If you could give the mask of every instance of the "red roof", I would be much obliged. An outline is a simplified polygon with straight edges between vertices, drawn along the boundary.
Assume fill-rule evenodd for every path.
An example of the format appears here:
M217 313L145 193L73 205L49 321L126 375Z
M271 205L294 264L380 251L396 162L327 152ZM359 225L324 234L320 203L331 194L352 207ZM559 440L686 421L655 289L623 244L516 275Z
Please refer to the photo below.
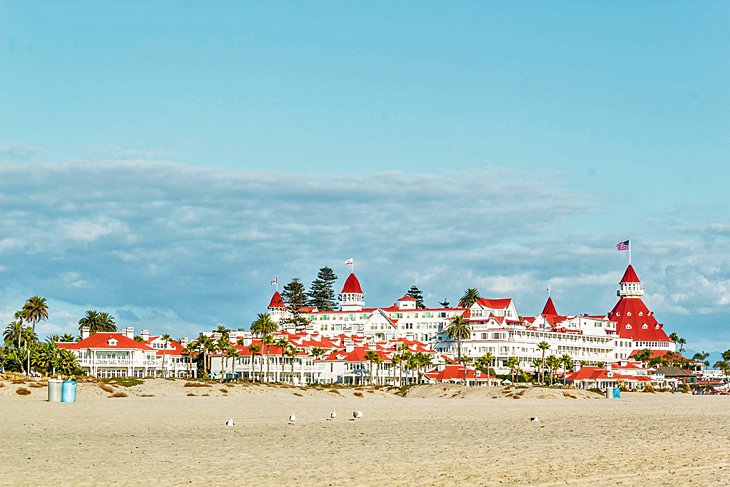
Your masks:
M286 308L282 297L278 291L276 291L273 295L270 302L268 306L268 309L282 309Z
M464 366L460 365L446 365L443 370L434 369L425 373L426 376L437 381L445 381L459 379L464 380ZM467 367L466 374L466 379L475 379L475 369ZM477 376L478 379L494 379L496 378L480 372Z
M549 296L541 314L544 315L558 315L552 299Z
M637 376L620 374L606 369L593 366L586 366L575 372L568 373L565 378L566 381L597 380L603 380L648 381L652 380L647 376Z
M417 301L416 298L413 297L408 295L406 295L404 296L397 301Z
M492 309L505 309L509 307L512 301L512 298L491 299L485 298L481 298L476 302L484 307Z
M609 320L617 322L617 331L622 338L631 338L636 341L645 341L670 342L669 338L663 329L663 325L659 324L652 313L648 309L640 297L621 297L613 309L608 315Z
M632 265L629 264L620 282L621 283L641 283Z
M343 288L341 292L342 294L349 293L354 293L363 294L360 284L356 276L352 272L346 280L344 284Z
M144 343L135 341L120 333L116 332L98 332L79 342L60 342L57 344L58 348L73 350L86 349L92 348L99 349L139 349L147 351L157 351ZM110 343L116 343L114 346Z

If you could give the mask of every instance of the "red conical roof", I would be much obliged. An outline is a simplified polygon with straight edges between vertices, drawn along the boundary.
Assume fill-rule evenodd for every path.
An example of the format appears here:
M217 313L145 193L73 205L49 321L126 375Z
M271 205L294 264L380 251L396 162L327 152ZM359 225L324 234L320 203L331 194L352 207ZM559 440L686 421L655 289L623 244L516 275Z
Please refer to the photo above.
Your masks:
M629 264L620 282L621 283L639 283L641 282L638 277L632 265Z
M343 288L341 292L342 294L349 293L354 293L363 294L360 284L353 272L348 277L344 284Z
M547 301L543 309L541 314L544 315L558 315L557 311L551 298L552 297L548 297Z
M286 308L285 304L282 298L282 297L278 291L276 291L273 295L269 304L268 309L282 309Z

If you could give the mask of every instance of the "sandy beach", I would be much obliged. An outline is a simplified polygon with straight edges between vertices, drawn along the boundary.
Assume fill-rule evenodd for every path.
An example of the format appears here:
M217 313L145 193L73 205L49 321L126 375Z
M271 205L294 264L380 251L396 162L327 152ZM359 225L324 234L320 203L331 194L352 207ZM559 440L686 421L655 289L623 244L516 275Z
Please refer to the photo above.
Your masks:
M730 483L730 397L640 393L624 394L620 400L606 400L590 392L538 389L468 388L446 385L417 387L403 398L385 390L357 389L301 389L286 387L212 384L208 387L185 387L185 381L150 380L136 387L110 387L129 396L112 398L95 383L79 383L77 403L47 403L45 385L2 383L0 390L0 432L0 481L1 485L204 485L216 483L262 485L724 485ZM15 390L25 386L32 393L21 397ZM352 410L362 410L363 418L353 421ZM227 418L234 418L235 427L224 426ZM289 425L288 415L293 412L298 419ZM335 420L328 420L331 410L338 411Z

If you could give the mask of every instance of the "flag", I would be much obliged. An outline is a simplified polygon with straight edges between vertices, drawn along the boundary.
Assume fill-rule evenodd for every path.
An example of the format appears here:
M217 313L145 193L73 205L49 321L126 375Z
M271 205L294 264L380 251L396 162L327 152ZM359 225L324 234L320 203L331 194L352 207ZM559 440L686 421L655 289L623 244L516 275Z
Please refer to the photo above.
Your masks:
M270 281L270 285L273 286L279 285L278 284L278 277L276 277L276 278Z
M629 250L629 240L625 240L627 241L620 242L617 244L616 245L616 250L619 251L624 251Z
M345 263L345 265L352 265L353 263L353 258L348 259Z

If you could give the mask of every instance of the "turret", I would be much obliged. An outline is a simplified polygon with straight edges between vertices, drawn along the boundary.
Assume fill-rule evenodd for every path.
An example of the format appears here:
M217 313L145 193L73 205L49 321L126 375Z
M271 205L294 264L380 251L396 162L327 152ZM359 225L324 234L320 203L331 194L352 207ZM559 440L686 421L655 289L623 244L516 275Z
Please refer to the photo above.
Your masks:
M644 295L644 291L641 283L632 265L629 264L619 284L620 288L617 292L617 296L622 297L640 297Z
M267 309L272 320L277 321L283 316L286 311L286 306L284 302L282 297L278 291L275 291L271 299Z
M341 310L346 311L360 311L364 306L364 294L357 278L352 272L346 280L340 295Z

